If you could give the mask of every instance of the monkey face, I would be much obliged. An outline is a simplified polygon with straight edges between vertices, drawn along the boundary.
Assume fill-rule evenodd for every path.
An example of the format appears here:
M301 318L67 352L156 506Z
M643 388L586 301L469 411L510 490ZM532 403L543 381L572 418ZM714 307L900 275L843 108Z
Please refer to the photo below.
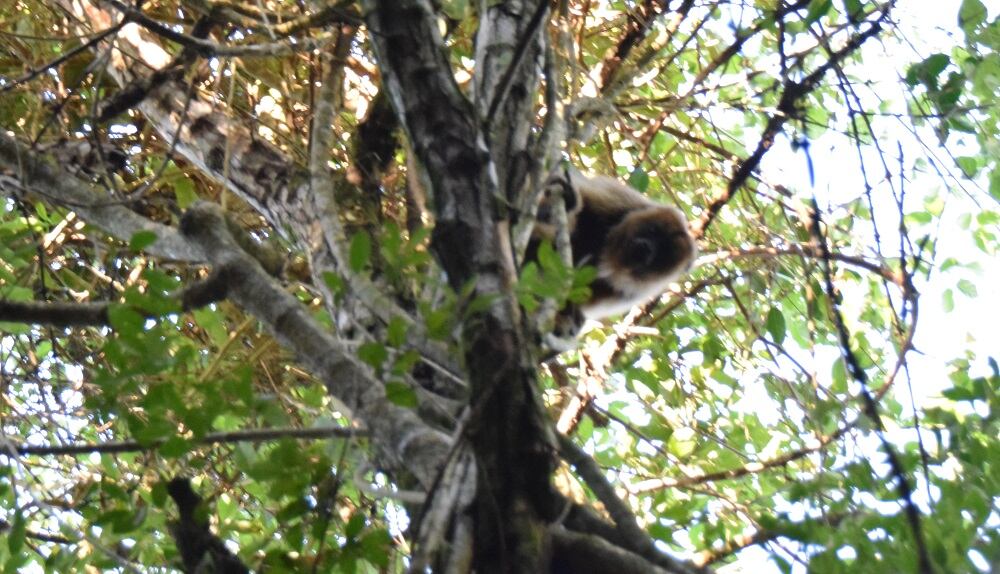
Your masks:
M609 232L607 250L602 265L627 274L633 279L639 281L672 278L690 267L695 255L695 244L682 213L675 208L658 206L633 211Z

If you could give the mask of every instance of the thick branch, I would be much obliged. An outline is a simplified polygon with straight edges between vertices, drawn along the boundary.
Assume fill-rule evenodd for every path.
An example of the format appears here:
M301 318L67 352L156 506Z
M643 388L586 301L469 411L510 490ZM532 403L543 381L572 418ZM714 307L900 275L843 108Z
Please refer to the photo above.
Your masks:
M168 526L182 558L184 572L191 574L209 572L220 574L249 574L250 570L241 560L228 549L222 540L211 532L207 513L203 508L203 502L200 496L195 492L186 478L176 478L167 483L167 491L179 509L179 519Z
M560 526L551 527L553 542L553 562L567 572L573 572L577 574L598 574L612 572L619 574L688 574L705 571L691 567L666 568L655 565L638 555L614 545L602 538L594 535L572 532Z
M635 516L623 500L619 497L594 460L567 437L559 436L560 451L565 460L572 465L603 504L614 522L618 533L616 541L621 547L654 564L671 572L693 573L701 571L693 565L675 559L657 549L648 534L641 529Z
M0 132L0 188L5 194L14 195L22 191L35 194L57 205L68 207L80 215L84 220L123 241L127 241L135 234L141 231L150 231L156 234L157 241L145 249L149 254L177 261L203 261L204 256L199 248L188 241L173 228L152 221L132 211L120 203L99 197L88 189L84 182L50 162L47 157L32 151L5 132Z
M489 154L469 103L459 89L445 54L433 9L427 0L388 1L378 2L371 0L366 3L367 21L373 33L373 42L383 72L384 86L408 134L416 155L426 170L431 183L437 217L433 237L434 252L447 273L450 284L458 289L475 276L483 280L479 267L497 267L497 242L493 201L497 187L495 174L488 170Z
M630 539L632 546L646 549L652 546L651 540L639 527L635 516L624 501L619 497L612 486L594 460L568 437L559 435L560 454L574 468L604 505L623 538Z
M436 223L431 244L454 289L474 285L472 296L489 303L487 308L467 315L462 325L466 363L471 384L473 412L468 432L476 457L478 481L473 513L475 523L473 568L479 572L540 572L547 569L548 531L543 521L557 516L550 478L555 465L552 433L535 391L535 367L527 353L510 289L515 277L507 224L497 217L497 199L501 197L497 180L497 168L470 105L458 88L445 53L434 12L428 0L370 0L364 4L386 90L410 138L418 159L426 170L435 201Z
M367 426L373 439L391 464L409 470L424 487L430 487L443 464L449 448L449 438L427 426L411 411L400 407L387 400L384 387L346 348L343 343L318 324L304 306L263 270L257 262L238 247L223 223L221 210L212 204L199 203L191 207L182 220L182 231L204 247L208 260L215 266L224 268L231 279L229 298L258 319L319 378L323 380L329 392L345 403Z

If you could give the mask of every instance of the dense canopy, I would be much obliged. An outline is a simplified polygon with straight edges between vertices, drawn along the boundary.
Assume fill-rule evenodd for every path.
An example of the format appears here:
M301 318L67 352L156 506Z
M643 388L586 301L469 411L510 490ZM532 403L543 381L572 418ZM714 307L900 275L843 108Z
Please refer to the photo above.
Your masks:
M1000 195L1000 17L979 0L930 6L916 0L341 0L14 0L0 4L0 556L5 572L866 572L996 572L1000 567L1000 386L996 333ZM557 239L524 258L547 179L571 168L618 178L646 196L684 211L701 253L693 270L662 294L609 321L591 322L570 350L556 354L549 344L557 310L587 299L594 268L569 266L564 211L556 208Z

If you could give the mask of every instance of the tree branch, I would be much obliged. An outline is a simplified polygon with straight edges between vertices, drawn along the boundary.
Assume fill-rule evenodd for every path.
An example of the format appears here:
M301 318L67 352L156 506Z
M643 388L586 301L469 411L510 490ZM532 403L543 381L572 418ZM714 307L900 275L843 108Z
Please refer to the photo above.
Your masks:
M646 532L641 529L635 516L624 501L618 496L613 487L591 456L578 447L569 437L558 435L560 452L565 460L577 471L601 502L612 519L619 535L614 543L670 572L699 572L698 568L691 564L680 561L660 551Z
M266 44L260 44L237 46L227 46L180 32L146 15L139 9L131 7L117 0L102 0L123 15L127 21L134 22L157 36L177 43L204 58L223 57L250 57L254 56L269 57L314 50L322 45L322 41L309 38L298 38L293 42L289 41Z
M822 259L823 255L817 246L806 244L801 244L782 248L765 246L742 248L735 248L701 256L697 262L697 266L716 264L725 261L729 261L755 257L760 258L787 256L796 256L814 259ZM864 269L890 282L905 291L911 288L909 282L900 274L887 267L881 266L858 256L849 255L835 252L830 252L828 258Z
M423 423L413 411L399 407L387 399L383 384L347 350L344 344L316 322L308 310L262 269L256 261L240 249L224 225L220 207L202 202L191 207L182 218L181 227L185 235L201 244L211 264L226 269L226 274L231 278L229 298L258 319L312 371L325 384L328 391L342 401L365 423L374 441L391 465L409 470L425 488L429 488L447 456L450 440L446 436Z
M104 302L78 302L12 301L0 298L0 321L66 327L102 326L109 324L108 312L111 306L118 303ZM205 279L197 282L183 289L173 296L180 301L181 311L189 311L225 299L228 288L228 280L224 273L215 272ZM141 309L137 310L146 317L154 317Z
M936 570L932 561L924 538L920 512L913 500L913 489L907 477L905 468L892 444L885 436L885 428L880 415L878 405L869 388L868 376L851 347L849 333L838 304L832 277L831 255L822 229L819 208L814 198L812 209L812 223L810 231L814 241L823 258L823 269L827 298L843 356L851 376L859 384L862 403L862 412L872 424L876 435L886 455L913 537L917 553L919 571L923 574L933 574Z
M188 574L198 574L210 572L217 574L249 574L250 570L239 558L228 549L223 541L210 531L208 513L201 498L193 489L188 479L178 477L167 483L167 491L179 509L179 520L167 524L182 558L184 571Z
M561 526L552 526L550 530L553 538L553 561L565 571L577 574L598 574L612 572L620 574L690 574L704 573L708 571L693 566L688 567L678 562L673 568L656 565L640 556L617 546L596 535L573 532Z
M91 224L101 229L116 238L126 242L139 231L152 231L158 239L144 250L149 254L177 261L199 262L204 260L204 255L198 247L192 244L171 227L154 222L132 211L118 202L105 201L89 190L83 181L54 165L47 156L31 150L5 132L0 132L0 190L9 195L19 195L24 192L33 193L56 204L70 208Z
M284 438L307 439L316 439L336 437L345 438L367 436L365 429L342 427L316 427L314 428L282 428L258 429L213 433L207 434L196 442L200 445L229 444L247 442L261 442ZM164 443L165 439L147 443L141 443L137 441L118 441L101 443L40 446L19 446L15 449L20 455L43 456L72 456L95 453L105 454L153 450Z
M868 29L851 37L843 48L832 54L829 59L812 72L801 81L786 80L776 112L769 119L756 148L749 157L739 162L725 190L711 201L696 223L692 225L692 234L698 239L702 238L710 225L721 210L743 186L760 164L765 154L772 146L775 138L782 130L786 122L800 116L799 104L801 100L816 88L824 75L831 69L860 48L862 44L882 31L882 21L888 17L890 4L885 7L879 18L872 22Z

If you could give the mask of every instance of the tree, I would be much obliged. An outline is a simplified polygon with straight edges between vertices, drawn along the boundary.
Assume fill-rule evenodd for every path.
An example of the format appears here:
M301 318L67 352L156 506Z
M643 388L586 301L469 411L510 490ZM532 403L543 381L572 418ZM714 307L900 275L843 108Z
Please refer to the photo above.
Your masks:
M908 40L894 25L895 2L800 0L744 4L641 1L484 2L401 0L324 3L80 0L24 0L1 8L0 187L5 193L0 271L6 465L0 479L7 544L0 551L8 571L33 563L58 572L85 570L477 572L708 572L758 546L783 571L958 572L1000 565L996 362L971 351L952 360L952 386L932 405L907 402L920 293L940 278L974 301L978 294L960 259L939 257L938 240L951 237L942 201L967 193L980 204L965 223L983 254L997 253L996 90L1000 24L978 0L965 0L958 14L965 42L947 54L916 55L902 75L906 113L894 113L863 61L874 44ZM697 269L673 291L582 337L579 348L552 358L540 345L558 307L586 295L587 273L567 266L565 246L543 247L536 262L523 259L543 183L567 163L611 175L686 212L703 253ZM782 178L765 161L778 152L808 168L806 185ZM823 190L812 174L836 163L845 181ZM840 143L834 159L810 151L829 137ZM954 161L935 161L929 130ZM947 187L940 193L920 185L936 171ZM892 154L900 128L913 135Z

